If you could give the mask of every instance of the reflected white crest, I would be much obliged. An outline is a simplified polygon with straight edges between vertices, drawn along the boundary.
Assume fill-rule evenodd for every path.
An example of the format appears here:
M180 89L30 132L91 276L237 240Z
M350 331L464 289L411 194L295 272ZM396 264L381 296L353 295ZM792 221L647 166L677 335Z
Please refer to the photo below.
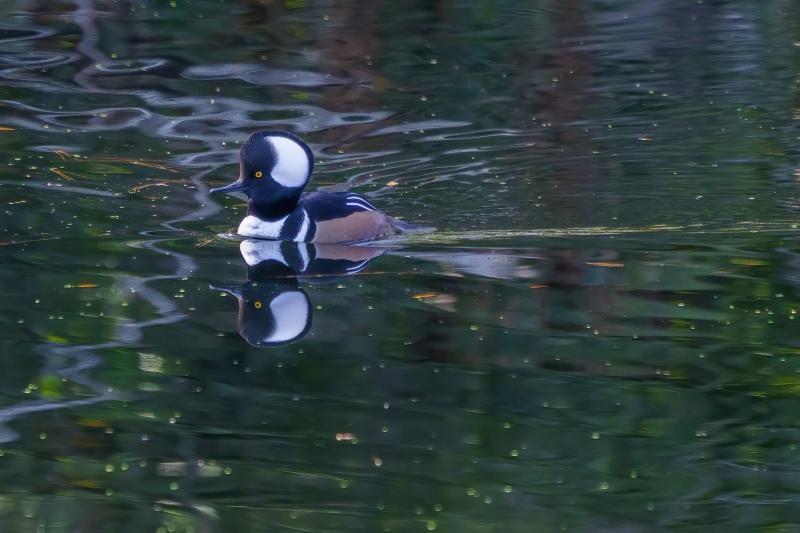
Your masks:
M267 343L275 343L288 341L294 339L303 333L307 325L310 312L310 304L305 294L300 291L292 291L279 294L270 304L275 323L273 331L263 341Z

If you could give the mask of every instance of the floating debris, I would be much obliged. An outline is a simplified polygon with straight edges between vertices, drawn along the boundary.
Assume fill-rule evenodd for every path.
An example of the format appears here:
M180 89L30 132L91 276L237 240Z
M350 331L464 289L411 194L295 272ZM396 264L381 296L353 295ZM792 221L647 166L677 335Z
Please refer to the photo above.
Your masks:
M608 268L623 268L625 265L622 263L608 262L587 262L586 265L593 266Z

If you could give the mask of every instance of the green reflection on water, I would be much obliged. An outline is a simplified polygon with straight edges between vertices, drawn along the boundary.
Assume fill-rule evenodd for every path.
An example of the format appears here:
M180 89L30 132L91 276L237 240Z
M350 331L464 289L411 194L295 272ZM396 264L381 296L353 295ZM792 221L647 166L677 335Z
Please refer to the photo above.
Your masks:
M0 141L5 157L0 181L3 306L0 341L0 514L9 531L472 531L796 529L797 510L800 275L797 216L796 98L798 10L794 2L474 2L175 2L9 2L0 7ZM240 141L258 127L291 129L310 141L318 157L316 186L350 187L393 214L438 230L391 243L357 275L328 278L269 277L261 288L305 293L314 316L305 337L262 350L241 339L236 298L215 287L239 287L250 277L230 232L244 212L236 200L212 203L205 187L230 182Z

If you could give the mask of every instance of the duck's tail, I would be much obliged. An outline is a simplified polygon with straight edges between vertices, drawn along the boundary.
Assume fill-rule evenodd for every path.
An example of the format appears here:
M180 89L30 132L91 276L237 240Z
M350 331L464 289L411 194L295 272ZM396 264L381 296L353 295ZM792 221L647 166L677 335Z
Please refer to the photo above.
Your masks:
M395 232L401 234L424 233L429 233L435 231L435 228L412 224L408 222L394 218L391 218L391 223L393 228Z

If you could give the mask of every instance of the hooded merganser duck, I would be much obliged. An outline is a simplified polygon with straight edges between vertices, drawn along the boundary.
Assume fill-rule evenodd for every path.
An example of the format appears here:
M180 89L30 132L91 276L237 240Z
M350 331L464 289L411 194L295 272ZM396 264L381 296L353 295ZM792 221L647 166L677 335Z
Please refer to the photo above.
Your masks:
M237 328L241 337L254 347L273 347L288 344L305 336L310 329L313 315L311 301L299 284L298 278L311 282L329 282L363 270L372 259L383 254L384 250L373 247L316 244L279 241L247 239L240 244L240 251L248 266L248 282L238 286L212 286L213 289L222 290L236 297L238 301L238 315Z
M350 243L370 240L406 231L410 226L380 211L361 196L353 193L302 192L313 172L314 160L310 148L295 135L282 131L261 131L250 135L240 151L240 177L228 186L212 189L210 193L226 193L243 192L248 198L248 213L238 227L237 234L247 237L300 242L329 243Z

